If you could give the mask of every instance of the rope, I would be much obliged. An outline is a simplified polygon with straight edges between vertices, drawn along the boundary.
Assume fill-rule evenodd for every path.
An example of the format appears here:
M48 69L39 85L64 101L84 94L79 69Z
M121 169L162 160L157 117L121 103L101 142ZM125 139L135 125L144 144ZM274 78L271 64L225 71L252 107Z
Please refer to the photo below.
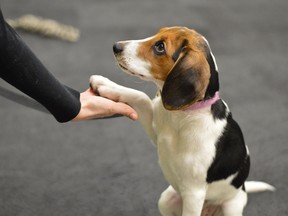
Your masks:
M80 33L79 29L69 25L65 25L57 22L57 21L49 19L46 19L32 15L25 15L17 19L8 19L6 20L8 24L14 28L16 28L21 29L25 31L34 33L48 37L54 38L58 38L63 40L71 42L75 42L79 39Z

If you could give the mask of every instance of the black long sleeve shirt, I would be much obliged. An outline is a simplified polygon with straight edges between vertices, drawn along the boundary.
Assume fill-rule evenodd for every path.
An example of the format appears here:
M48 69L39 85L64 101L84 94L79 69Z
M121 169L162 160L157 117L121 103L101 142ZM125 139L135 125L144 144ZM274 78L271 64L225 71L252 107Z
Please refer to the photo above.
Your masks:
M45 67L19 36L5 21L0 8L0 77L12 85L42 104L59 122L66 122L73 119L79 113L81 106L79 98L79 92L64 85L59 82Z

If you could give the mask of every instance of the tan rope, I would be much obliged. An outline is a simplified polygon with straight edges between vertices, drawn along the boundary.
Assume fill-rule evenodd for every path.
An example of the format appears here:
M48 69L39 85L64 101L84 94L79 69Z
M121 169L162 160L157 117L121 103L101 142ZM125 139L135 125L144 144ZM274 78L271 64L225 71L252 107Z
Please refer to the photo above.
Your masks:
M72 26L59 23L54 20L48 19L43 19L43 18L32 15L25 15L21 17L13 20L9 19L6 20L8 24L12 26L13 28L17 28L30 32L42 35L48 37L58 38L67 41L71 42L75 42L79 39L80 33L80 31L76 28Z

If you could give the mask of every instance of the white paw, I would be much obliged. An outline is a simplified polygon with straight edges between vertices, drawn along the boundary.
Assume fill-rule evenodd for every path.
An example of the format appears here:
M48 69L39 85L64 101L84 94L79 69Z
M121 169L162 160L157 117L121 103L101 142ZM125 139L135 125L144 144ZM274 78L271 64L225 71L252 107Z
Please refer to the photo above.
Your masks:
M119 85L113 82L107 78L99 75L94 75L90 77L90 85L94 92L98 94L103 97L104 97L117 101L119 100Z
M94 91L95 88L95 91L98 87L103 86L113 86L118 85L107 78L100 75L92 75L90 78L90 85Z

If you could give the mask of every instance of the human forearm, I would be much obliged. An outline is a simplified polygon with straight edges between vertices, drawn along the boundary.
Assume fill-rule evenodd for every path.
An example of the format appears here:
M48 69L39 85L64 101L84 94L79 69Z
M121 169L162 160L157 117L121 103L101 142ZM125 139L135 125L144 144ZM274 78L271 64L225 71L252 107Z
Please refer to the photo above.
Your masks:
M0 77L2 78L12 85L39 102L49 110L59 122L65 122L73 119L79 112L81 105L79 99L80 93L62 84L52 75L12 28L4 21L2 14L0 14Z

